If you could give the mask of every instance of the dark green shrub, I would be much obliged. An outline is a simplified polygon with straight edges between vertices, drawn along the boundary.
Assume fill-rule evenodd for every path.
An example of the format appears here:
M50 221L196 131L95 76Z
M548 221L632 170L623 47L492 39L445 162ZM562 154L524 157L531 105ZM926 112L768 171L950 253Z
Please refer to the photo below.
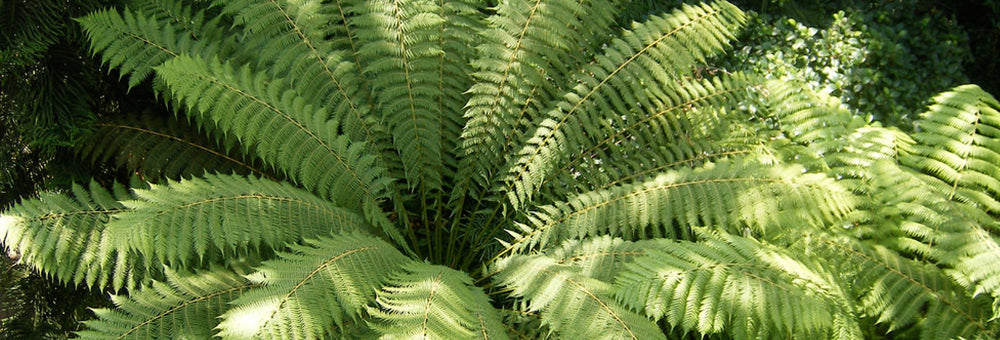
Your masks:
M743 5L749 9L757 9L741 39L743 46L718 64L729 70L754 70L773 78L803 81L816 90L840 97L853 113L909 130L914 114L923 108L925 99L948 88L969 81L963 66L972 60L966 32L942 12L921 5L915 0L872 3L848 0L821 3L777 1Z

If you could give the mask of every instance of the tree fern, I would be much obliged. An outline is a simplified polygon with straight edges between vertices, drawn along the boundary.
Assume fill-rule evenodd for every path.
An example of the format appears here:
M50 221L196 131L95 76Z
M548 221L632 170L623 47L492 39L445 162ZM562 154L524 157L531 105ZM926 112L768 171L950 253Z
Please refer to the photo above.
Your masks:
M477 81L469 90L471 95L465 115L468 120L462 132L463 149L466 157L462 169L467 170L460 178L470 177L484 186L489 186L495 173L488 173L516 146L515 141L520 140L525 128L529 127L552 100L558 98L560 89L542 86L549 79L565 83L566 71L575 71L590 59L598 42L603 42L603 37L611 33L610 23L614 18L613 1L538 1L505 1L498 4L495 15L487 19L493 26L482 33L482 42L478 47L480 54L473 64L477 71L472 75ZM562 68L564 72L548 71L552 65Z
M1000 134L1000 102L974 85L958 87L935 97L934 102L916 123L920 131L912 136L918 143L914 148L913 156L902 159L905 165L924 171L953 186L948 197L974 204L993 214L1000 212L1000 203L997 198L1000 194L1000 144L996 141Z
M492 6L469 0L333 1L306 0L162 1L135 0L123 9L99 11L80 19L95 52L134 86L150 86L181 119L101 120L82 155L114 161L156 185L75 190L68 196L47 194L14 207L0 218L4 245L24 254L23 261L63 281L119 290L117 310L99 310L86 337L357 338L725 338L996 337L1000 300L996 209L995 100L970 86L939 97L914 135L880 125L841 109L837 100L790 82L770 81L752 74L698 71L729 46L745 15L724 1L689 5L630 24L615 21L629 5L614 1L504 0Z
M254 56L259 64L273 77L281 76L296 80L288 83L306 102L318 108L323 108L335 119L343 124L343 131L354 141L367 143L383 152L389 152L384 134L386 130L378 117L370 112L371 108L364 100L368 94L361 92L367 81L356 64L344 59L343 55L335 52L323 38L326 31L321 28L322 23L319 13L322 7L319 1L296 2L243 0L227 2L224 11L236 14L233 18L236 24L242 26L244 44L253 51L264 52ZM358 5L354 5L352 10L360 12L364 9ZM342 6L341 1L330 5Z
M861 245L850 242L829 242L824 246L840 254L843 273L851 280L855 292L860 296L859 307L865 314L874 318L877 323L887 323L889 332L903 328L912 323L919 322L921 338L950 338L982 336L994 332L986 322L990 317L988 305L981 299L972 299L934 266L908 260L885 248L875 245Z
M154 68L166 61L181 54L218 47L222 39L213 39L211 45L206 45L206 41L199 41L196 36L184 33L184 28L178 28L167 18L150 17L141 12L105 10L101 10L78 20L91 38L92 47L95 52L103 52L102 59L109 67L118 68L123 76L129 74L129 86L133 87L143 81L152 73ZM195 32L202 32L213 25L195 21L204 17L200 15L188 18L194 26Z
M193 114L202 114L247 143L256 146L262 159L287 172L290 177L338 205L362 212L396 241L400 240L397 230L390 226L377 205L388 195L389 182L383 175L385 170L379 167L376 156L368 153L363 143L349 143L347 136L334 134L340 129L338 121L327 121L327 112L313 108L296 96L292 90L277 94L282 84L279 80L271 83L263 77L253 77L247 68L238 71L226 64L194 58L183 57L172 60L161 67L161 75L172 88L173 94L188 105ZM240 108L239 112L230 112L230 108Z

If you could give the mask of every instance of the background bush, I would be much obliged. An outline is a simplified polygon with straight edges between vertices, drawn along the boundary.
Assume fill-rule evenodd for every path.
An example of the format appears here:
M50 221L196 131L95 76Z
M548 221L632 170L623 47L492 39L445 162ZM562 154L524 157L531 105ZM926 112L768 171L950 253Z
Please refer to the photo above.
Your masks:
M995 56L1000 53L1000 1L856 0L744 0L734 2L747 11L751 18L733 52L707 66L705 71L756 71L773 78L806 82L811 88L841 98L847 108L858 115L911 131L915 113L922 111L930 97L959 84L974 82L993 94L1000 92ZM648 13L689 1L649 1L642 2L622 20L638 20Z

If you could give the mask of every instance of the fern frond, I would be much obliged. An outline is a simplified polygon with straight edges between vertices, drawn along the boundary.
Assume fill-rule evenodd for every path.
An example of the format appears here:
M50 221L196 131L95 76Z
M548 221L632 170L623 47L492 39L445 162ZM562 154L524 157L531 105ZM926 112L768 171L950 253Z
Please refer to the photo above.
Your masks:
M440 82L441 58L444 53L440 45L444 20L438 13L442 10L437 2L418 0L414 1L371 1L367 3L368 15L358 19L359 32L373 34L360 37L365 43L359 51L362 58L370 60L364 72L379 75L371 81L379 94L376 105L385 112L386 119L392 132L394 145L401 155L407 181L411 188L421 188L421 196L431 190L440 190L442 182L443 159L441 141L442 135L440 121L442 114L435 99L442 91Z
M340 121L342 132L353 141L368 143L382 159L383 167L393 161L390 152L391 142L385 139L388 135L367 99L369 86L360 66L326 40L328 20L337 20L334 11L315 0L303 1L242 0L227 2L223 11L233 15L234 22L242 28L242 42L244 51L252 51L259 67L271 77L285 79L287 86L295 91L307 103L323 109L334 119ZM352 11L359 12L364 10L363 6L346 1L329 3L330 6L345 6Z
M90 138L78 144L75 151L80 157L96 163L110 163L146 179L153 181L163 178L177 179L199 175L208 172L254 174L258 176L268 175L256 160L233 149L212 141L197 132L196 128L183 121L170 118L147 114L137 117L107 118L94 124L95 129Z
M702 241L663 243L643 249L646 254L627 265L616 281L616 298L626 306L639 310L656 320L664 319L672 326L706 335L724 332L736 339L787 338L831 338L835 334L852 334L860 339L860 330L857 324L837 325L833 320L853 320L848 297L838 285L834 275L815 263L808 262L800 257L750 239L721 233L701 233Z
M219 26L216 21L221 19L216 10L210 8L214 6L209 2L202 2L198 1L186 2L175 0L129 0L129 6L138 12L144 13L149 17L162 22L168 22L195 40L209 40L219 44L221 36L217 35L221 30L206 29ZM210 19L206 21L206 11Z
M497 262L495 282L509 291L509 295L525 300L518 308L524 312L540 314L543 324L546 324L562 337L573 339L665 339L664 335L653 321L626 308L615 301L613 286L608 283L582 275L576 267L558 263L555 259L538 255L533 256L515 255Z
M218 336L235 339L283 339L287 338L304 339L320 339L328 337L337 325L343 327L348 320L357 320L367 305L375 300L375 290L371 287L378 287L409 260L391 245L379 239L354 233L345 233L306 241L306 245L290 245L295 252L281 255L280 259L265 262L249 279L261 286L246 292L232 302L233 307L221 317Z
M83 322L89 329L76 334L82 339L164 339L168 338L199 339L211 339L219 317L226 309L227 303L246 291L257 286L236 273L225 269L216 269L199 273L176 272L168 269L166 273L166 281L155 281L139 290L130 292L129 296L111 296L118 309L95 309L98 319Z
M157 69L170 87L172 93L190 109L188 114L200 119L211 119L224 131L234 134L246 144L254 146L258 154L263 160L284 171L292 178L310 190L342 207L361 212L395 241L400 241L399 232L391 225L379 207L380 202L390 194L391 181L378 163L378 156L362 142L350 142L348 136L336 134L342 126L335 120L329 121L327 112L310 106L281 80L267 78L244 67L239 72L227 64L184 56L176 58Z
M911 157L901 159L902 163L936 177L953 186L948 196L978 206L992 214L1000 213L1000 138L1000 102L975 85L963 85L936 96L934 102L916 123L919 131L912 136L918 142Z
M185 53L190 54L211 55L224 45L225 39L221 39L225 33L220 28L214 27L216 22L203 22L203 15L200 11L186 18L190 20L182 24L189 27L178 28L170 18L133 11L127 9L121 12L109 9L104 9L77 19L86 32L94 53L100 53L103 61L111 68L117 68L122 76L129 75L129 88L134 87L148 77L157 66L172 58ZM200 40L196 34L214 34L208 39Z
M498 191L506 193L512 206L519 208L533 199L533 193L558 165L565 161L567 153L593 145L598 136L589 136L581 131L574 131L574 127L596 123L613 112L620 115L646 107L679 105L708 91L696 87L684 88L676 84L679 76L710 54L722 50L733 36L731 29L743 22L743 13L733 5L723 2L716 2L709 5L686 6L665 17L654 17L624 33L623 38L614 40L602 55L579 76L578 84L564 96L562 101L549 110L533 132L524 137L525 145L515 153L514 166L507 171L506 188Z
M824 175L803 173L802 168L791 166L770 166L748 161L735 160L709 164L692 170L683 169L666 172L646 181L580 194L564 202L544 206L527 216L527 222L517 224L518 230L508 231L515 237L506 250L520 252L571 239L607 234L628 239L657 238L692 239L691 228L705 226L722 228L734 233L753 232L776 238L771 233L785 229L776 227L791 224L802 226L822 226L840 219L853 208L853 196Z
M472 286L472 279L466 274L446 267L417 262L409 262L401 272L393 274L379 292L374 307L368 307L368 313L379 321L371 325L382 334L382 339L507 339L505 330L500 322L500 318L484 292L480 288Z
M44 193L37 199L25 200L6 211L0 218L0 234L5 247L21 253L21 261L63 282L77 284L83 283L90 287L121 289L133 287L145 281L147 273L143 270L141 257L120 250L102 246L102 238L105 227L112 215L128 209L118 201L131 197L124 187L116 184L110 191L93 182L87 188L74 184L70 196L54 193Z
M441 38L438 43L443 52L438 61L438 78L436 82L440 88L435 98L440 115L438 124L441 128L441 144L444 167L443 178L455 181L466 180L455 173L462 168L460 162L461 156L462 130L466 122L464 115L466 105L470 94L467 92L474 83L472 78L473 68L470 63L475 58L476 52L472 47L482 40L480 33L485 30L485 24L480 18L480 14L486 11L486 3L474 0L446 0L441 2L439 14L444 20L444 24L440 26ZM451 188L457 187L451 184Z
M287 243L337 232L376 232L361 215L332 205L328 202L289 184L251 177L224 175L207 175L202 178L197 178L153 186L147 190L134 190L135 200L121 202L129 209L115 215L106 228L105 242L110 242L115 249L129 249L168 265L188 268L206 263L217 263L250 251L263 248L282 250Z
M739 102L756 85L752 78L741 74L734 75L696 81L680 80L677 91L684 102L640 107L642 111L621 113L614 111L603 112L592 115L580 115L581 125L568 124L564 130L565 134L579 137L567 138L565 154L567 161L558 169L552 171L538 189L546 201L565 198L566 187L575 186L577 193L627 182L680 166L696 166L724 155L746 154L761 147L754 147L762 143L752 135L744 135L746 128L739 126L746 120L745 114L726 108L727 103Z
M559 248L554 248L546 252L546 256L551 258L561 265L566 265L579 268L579 274L610 283L624 267L624 265L645 254L644 249L648 247L662 247L664 243L669 243L673 241L662 239L643 240L634 242L626 241L622 239L604 235L581 240L568 240L562 243Z
M471 95L465 114L467 120L462 133L462 147L464 155L461 179L469 178L487 187L502 163L526 129L540 113L563 89L558 86L568 83L567 74L577 70L595 54L597 45L611 34L618 9L614 1L519 0L499 2L494 15L487 19L493 25L482 33L483 42L478 46L479 58L472 63L476 70L473 76L476 82L469 90Z
M933 265L920 263L900 256L895 252L879 245L842 240L825 240L822 246L833 251L827 255L840 261L840 270L860 298L859 305L866 315L876 318L876 323L887 323L891 331L914 325L920 327L921 337L927 339L993 337L994 330L986 323L991 317L988 303L980 299L971 298L944 273Z
M914 256L938 265L958 284L977 295L988 294L994 298L994 317L1000 314L1000 264L1000 240L991 232L1000 229L1000 223L981 207L960 201L951 196L955 187L936 178L908 171L888 162L881 162L872 167L877 179L873 205L882 208L873 210L872 215L882 219L877 221L880 226L898 224L897 231L864 234L903 254Z

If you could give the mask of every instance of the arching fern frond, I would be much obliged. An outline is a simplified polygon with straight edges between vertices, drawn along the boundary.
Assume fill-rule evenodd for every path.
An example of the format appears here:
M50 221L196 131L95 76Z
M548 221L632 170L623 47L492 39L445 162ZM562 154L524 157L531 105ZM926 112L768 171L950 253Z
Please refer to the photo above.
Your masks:
M692 239L691 228L705 226L723 228L735 233L752 232L775 238L770 233L782 228L770 229L787 224L821 226L840 219L853 208L853 196L829 178L818 174L803 174L802 168L791 166L769 166L750 161L733 160L714 163L694 169L681 169L667 172L646 181L580 194L564 202L544 206L527 216L527 222L518 224L519 230L509 231L515 238L508 246L508 251L521 252L570 239L607 234L628 239L649 238Z
M726 108L730 103L739 102L756 84L753 78L742 74L735 74L704 80L678 80L679 86L675 90L678 102L659 103L626 112L611 110L580 114L570 119L580 124L565 124L563 133L567 135L565 149L565 161L560 168L551 172L539 188L539 192L551 197L536 202L547 202L551 199L564 199L566 191L582 192L637 180L680 166L696 166L725 155L747 154L761 143L752 136L743 135L746 129L739 125L747 120L745 114Z
M905 157L900 161L905 165L936 177L952 186L949 197L976 205L992 214L1000 214L1000 139L1000 102L975 85L964 85L935 96L934 102L916 123L919 130L912 137L918 142L911 157Z
M497 313L484 292L479 288L472 285L472 279L466 274L446 267L417 262L409 262L400 272L393 274L379 292L374 307L368 307L368 313L379 321L371 325L382 334L382 339L507 339L506 332Z
M751 239L720 233L702 233L699 242L663 243L644 248L646 254L627 265L616 281L616 299L626 306L640 311L656 320L666 320L672 327L680 327L686 332L697 332L703 336L725 332L736 339L785 338L860 338L860 330L853 317L849 298L839 286L833 274L817 264Z
M233 302L233 307L223 315L219 327L219 336L233 339L283 339L287 338L306 339L320 339L328 337L334 330L335 326L343 327L348 320L356 320L369 304L375 300L375 290L371 287L378 287L409 260L389 244L379 239L354 233L346 233L307 241L305 245L292 245L293 253L283 254L280 259L265 262L249 279L262 286L246 292Z
M334 50L331 42L326 40L329 31L324 28L334 9L325 7L317 0L303 1L242 0L226 2L224 13L233 15L233 22L242 28L242 43L247 51L253 51L257 66L271 77L285 79L287 86L292 89L308 103L324 110L342 125L342 132L354 141L368 143L382 159L382 166L388 166L393 160L390 153L391 142L386 139L388 135L368 101L370 88L360 66L342 52ZM357 15L363 14L365 7L349 1L337 1L328 4L337 7L346 6Z
M358 19L360 33L372 34L360 37L365 44L359 51L362 58L370 61L364 71L369 74L379 74L372 81L378 94L376 104L383 112L391 130L395 147L399 151L408 184L412 188L420 187L421 197L431 190L439 190L442 185L443 160L441 143L442 133L440 123L442 114L435 100L447 82L440 82L441 61L444 51L440 45L444 20L440 15L440 4L431 1L418 0L414 1L371 1L367 3L368 14Z
M224 31L206 29L208 24L212 27L219 26L217 21L221 19L212 3L207 1L201 1L185 2L177 0L131 0L128 4L133 9L159 21L170 23L195 40L208 40L218 42L221 37L215 34ZM206 14L209 19L206 21Z
M200 178L171 182L167 185L153 185L149 190L135 190L136 199L122 202L129 210L114 215L105 232L105 241L113 244L115 249L129 249L171 266L188 268L206 263L221 263L225 259L263 248L275 250L283 249L285 244L338 232L354 232L377 233L361 215L332 205L328 202L289 184L250 177L226 175L207 175Z
M116 249L102 246L102 238L105 227L112 215L128 209L118 201L130 198L130 195L122 185L115 185L110 191L92 181L88 189L74 184L71 196L54 193L44 193L37 199L25 200L6 211L0 218L0 235L5 246L21 253L21 261L63 282L77 284L83 283L90 287L119 289L133 287L145 281L147 273L143 270L141 257Z
M644 249L648 247L661 247L672 240L660 239L644 240L633 242L605 235L589 238L583 241L577 240L567 240L559 247L546 252L546 256L551 258L561 265L566 265L579 268L579 274L607 282L613 281L620 271L624 269L624 265L645 254Z
M210 55L225 46L226 39L222 38L228 34L218 26L215 20L206 22L201 10L186 17L187 21L179 24L174 18L146 14L140 11L125 10L121 12L115 10L107 9L92 13L77 20L85 30L90 40L93 52L101 54L103 60L109 67L118 69L122 76L129 75L129 87L134 87L148 77L157 66L172 58L185 53L189 54ZM173 3L186 14L192 14L189 8ZM199 35L211 35L204 37L209 39L199 39Z
M476 82L469 91L471 95L465 114L467 120L462 135L462 145L464 156L461 179L469 178L485 186L491 185L491 178L497 174L499 164L507 158L507 153L513 150L524 131L563 89L558 86L568 82L568 74L577 70L594 55L598 44L604 41L612 30L616 5L614 1L531 0L499 1L495 14L487 19L493 26L482 33L483 42L478 46L479 58L472 63L476 70L473 76Z
M811 91L803 84L792 81L771 80L766 83L763 95L768 116L773 117L777 128L782 132L785 137L797 143L805 145L826 141L835 140L839 137L847 135L850 131L863 126L867 123L859 117L855 117L847 110L840 107L840 103L838 99L827 96Z
M139 290L130 292L129 296L113 296L117 309L95 309L98 319L83 322L89 329L76 334L82 339L164 339L169 338L180 339L211 339L219 317L227 307L227 303L246 291L257 286L236 273L225 269L216 269L199 273L177 272L167 269L165 282L155 281Z
M238 71L228 64L184 56L176 58L157 69L161 77L166 80L173 94L190 108L188 114L201 119L209 119L215 122L221 130L231 133L247 144L255 147L259 156L265 161L284 171L294 180L339 206L361 212L396 241L400 240L399 233L387 220L379 205L390 193L391 181L378 163L377 155L362 142L351 142L347 136L336 134L341 126L337 120L328 120L327 112L309 105L281 80L269 79L244 67Z
M90 138L78 144L75 150L80 157L96 163L110 163L150 181L155 181L163 178L178 179L202 174L206 172L252 174L263 177L268 174L258 161L234 149L213 141L199 133L196 128L183 121L167 117L146 114L138 117L107 118L94 124L95 128Z
M645 107L656 106L658 101L669 107L702 95L698 88L679 88L677 81L682 73L689 70L708 55L722 50L733 36L730 29L743 21L743 13L733 5L723 2L716 2L708 5L686 6L665 17L654 17L624 33L622 38L611 42L603 55L597 57L595 63L587 66L577 80L579 84L563 96L563 100L547 112L544 120L537 124L536 130L524 137L525 145L515 153L514 164L507 172L506 183L499 192L506 193L511 204L517 209L532 200L533 193L551 172L566 159L566 153L591 146L599 136L589 136L573 129L579 126L596 123L613 112L620 115Z
M955 187L936 178L906 170L888 162L881 162L872 167L876 175L875 206L882 208L873 211L872 215L883 219L877 220L884 230L886 225L898 224L898 228L878 233L859 231L900 253L918 258L937 265L953 280L976 295L988 294L994 298L994 317L1000 314L1000 240L991 232L1000 229L1000 223L980 206L960 201L951 196Z
M988 303L981 298L971 298L939 269L933 265L920 263L900 256L895 252L879 245L827 238L818 248L828 250L819 252L837 260L839 269L860 299L858 305L865 314L876 319L876 323L886 323L891 331L914 325L919 326L921 338L928 339L991 337L995 332L987 322L991 317Z
M558 263L554 259L539 255L531 256L515 255L499 261L495 269L498 274L494 277L494 281L507 290L511 296L523 299L517 308L524 312L540 314L543 323L548 325L562 337L573 339L665 339L664 335L653 321L626 308L615 301L613 286L609 283L581 275L578 268Z

